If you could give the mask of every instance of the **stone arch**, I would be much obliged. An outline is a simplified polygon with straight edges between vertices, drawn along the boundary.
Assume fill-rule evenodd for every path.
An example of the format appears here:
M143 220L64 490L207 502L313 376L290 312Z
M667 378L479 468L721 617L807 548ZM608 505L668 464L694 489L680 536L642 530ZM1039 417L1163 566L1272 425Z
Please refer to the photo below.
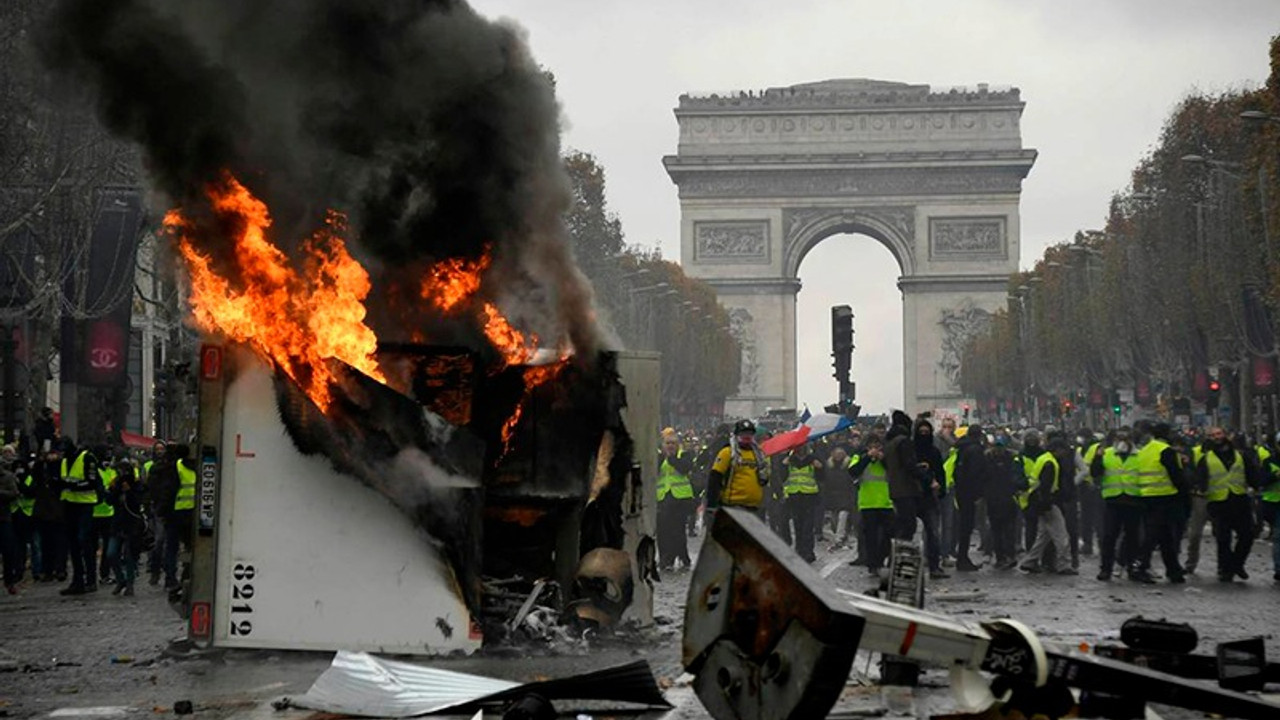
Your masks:
M910 276L916 273L916 261L914 249L914 208L870 209L814 208L788 212L784 217L786 236L783 264L783 273L785 278L797 278L805 256L826 238L840 234L862 234L871 237L888 249L898 263L901 275Z
M912 411L958 409L965 400L955 382L957 347L986 314L1006 305L1008 275L1018 269L1020 185L1035 162L1036 151L1023 147L1019 122L1024 106L1017 89L972 88L935 91L927 85L847 79L720 95L681 96L675 114L679 128L678 152L662 160L678 190L681 209L681 261L686 273L709 284L735 320L733 330L745 346L743 383L724 408L728 415L750 416L797 403L796 297L803 258L823 239L839 233L864 233L886 246L899 264L903 311L904 407Z

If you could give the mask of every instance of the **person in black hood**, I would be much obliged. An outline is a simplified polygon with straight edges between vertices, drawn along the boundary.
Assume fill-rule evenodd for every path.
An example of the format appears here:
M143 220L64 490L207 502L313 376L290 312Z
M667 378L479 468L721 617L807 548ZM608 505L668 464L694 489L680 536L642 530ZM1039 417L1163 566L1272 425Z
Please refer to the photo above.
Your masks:
M954 491L957 516L957 541L956 570L968 572L979 570L980 565L973 563L969 556L970 541L975 527L977 502L984 497L985 489L992 471L986 453L986 439L982 426L974 424L954 446L956 457L954 473Z
M925 552L931 578L944 578L948 576L942 571L938 524L938 495L941 491L944 474L941 456L933 442L932 425L925 419L912 427L906 413L894 412L894 426L890 430L886 447L886 466L894 508L895 538L905 540L914 539L917 520L924 523Z
M985 488L984 498L991 527L992 543L997 570L1012 570L1016 565L1017 521L1019 509L1014 495L1026 489L1026 471L1021 459L1010 449L1011 439L1007 433L1001 432L996 435L993 446L986 451L986 461L990 471Z

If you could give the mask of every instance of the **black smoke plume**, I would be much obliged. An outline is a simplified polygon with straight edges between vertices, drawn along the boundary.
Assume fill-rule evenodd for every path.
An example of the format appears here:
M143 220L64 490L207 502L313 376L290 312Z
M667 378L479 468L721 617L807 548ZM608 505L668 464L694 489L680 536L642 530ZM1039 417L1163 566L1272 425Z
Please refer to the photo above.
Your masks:
M593 357L597 341L588 286L572 263L561 218L570 197L559 153L559 113L552 80L532 59L519 29L487 20L461 1L443 0L59 0L40 39L49 66L86 85L95 97L101 121L115 134L139 143L155 187L196 219L203 247L225 271L235 265L224 249L225 233L200 212L204 188L228 170L268 204L275 220L274 241L291 253L329 207L348 213L353 231L352 251L369 269L375 284L369 300L371 322L381 339L479 340L475 317L442 318L422 307L417 290L426 266L445 258L476 258L488 249L494 256L479 299L498 301L514 321L546 339L568 338L581 357Z

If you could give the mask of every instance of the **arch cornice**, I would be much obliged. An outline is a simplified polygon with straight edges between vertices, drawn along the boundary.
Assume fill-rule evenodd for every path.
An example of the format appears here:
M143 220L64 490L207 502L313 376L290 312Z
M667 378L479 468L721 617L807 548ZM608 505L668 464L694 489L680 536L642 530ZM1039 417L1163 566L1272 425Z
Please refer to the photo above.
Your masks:
M809 251L825 238L842 233L862 233L872 237L884 245L893 255L904 277L914 276L917 268L915 253L915 209L913 205L846 208L842 207L822 208L785 209L783 214L784 232L783 265L784 278L797 278L802 261Z

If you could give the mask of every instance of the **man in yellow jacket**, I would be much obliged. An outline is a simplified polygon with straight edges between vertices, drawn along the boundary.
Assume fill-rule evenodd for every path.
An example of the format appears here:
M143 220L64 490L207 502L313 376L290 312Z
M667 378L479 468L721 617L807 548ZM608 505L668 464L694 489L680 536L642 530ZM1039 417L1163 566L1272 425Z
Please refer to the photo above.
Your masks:
M718 452L709 474L707 493L707 508L713 510L723 506L739 507L759 513L764 494L763 490L769 479L769 460L755 442L756 425L750 420L740 420L735 424L729 444Z

